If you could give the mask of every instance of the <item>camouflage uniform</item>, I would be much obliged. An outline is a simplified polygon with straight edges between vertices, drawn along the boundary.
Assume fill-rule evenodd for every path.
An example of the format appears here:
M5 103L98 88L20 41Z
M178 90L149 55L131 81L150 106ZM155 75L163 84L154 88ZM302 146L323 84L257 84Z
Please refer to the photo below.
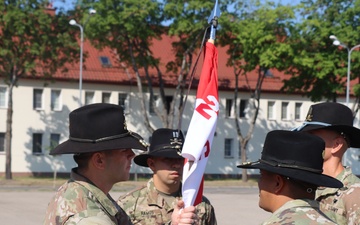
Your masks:
M332 225L336 224L326 217L319 209L319 204L316 200L301 199L298 199L289 201L275 211L269 219L262 223L262 225L278 224L284 225L282 224L301 225L317 225L319 224Z
M57 225L62 224L67 225L80 224L89 224L114 225L119 224L124 225L128 225L132 224L129 218L126 214L116 203L111 197L110 195L106 195L90 181L86 178L76 173L76 168L71 171L71 179L60 187L48 206L45 219L44 224L49 225Z
M338 224L343 225L347 225L360 224L360 179L354 175L349 167L346 167L344 171L339 174L336 178L344 183L344 187L339 189L333 188L319 188L316 193L316 200L320 201L320 208L327 216L333 220Z
M181 199L181 189L179 192L179 197L172 197L173 199L172 205L169 205L162 195L157 191L155 187L152 179L150 179L147 184L147 186L142 187L127 194L119 198L117 202L126 212L129 216L133 224L150 225L158 225L163 224L170 221L174 206L177 198ZM199 225L217 225L214 210L208 199L203 196L203 202L196 206L197 212L199 219Z

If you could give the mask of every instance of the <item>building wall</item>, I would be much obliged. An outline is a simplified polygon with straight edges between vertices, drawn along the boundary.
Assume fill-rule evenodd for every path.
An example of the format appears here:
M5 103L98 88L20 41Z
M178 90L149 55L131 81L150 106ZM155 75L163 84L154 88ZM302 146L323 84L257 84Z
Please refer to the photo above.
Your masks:
M73 161L71 155L66 155L53 157L49 155L50 133L61 133L60 143L68 139L68 114L79 106L78 101L79 94L78 83L74 82L64 82L48 83L45 87L43 81L37 80L27 80L23 79L13 91L13 106L14 112L13 116L12 163L12 173L50 173L55 169L59 172L67 173L76 165ZM306 98L298 95L273 94L263 93L260 103L260 109L254 132L247 148L249 161L254 161L260 158L262 146L267 132L276 129L290 129L300 125L306 114L309 107L313 103ZM206 174L231 175L241 174L241 170L236 167L240 162L239 151L234 121L234 117L225 115L226 99L233 99L233 92L220 91L219 95L220 101L220 110L214 139L206 170ZM110 102L118 105L118 93L127 93L129 97L126 112L128 129L138 133L148 140L150 135L142 123L143 118L136 86L126 86L103 84L92 84L84 83L83 87L82 96L84 103L85 91L95 91L95 102L102 102L102 92L111 92ZM193 111L195 91L191 91L184 111L181 129L186 133ZM347 152L346 164L351 165L355 174L360 174L359 151L355 148ZM42 146L43 154L32 154L32 133L43 133ZM58 111L52 111L50 106L51 102L51 90L61 90L62 109ZM40 110L33 110L33 89L43 89L43 102L44 108ZM241 120L241 127L244 137L248 131L249 126L248 121L252 112L246 107L246 117ZM232 155L227 158L224 154L224 146L225 138L233 139ZM0 132L5 133L6 127L6 108L0 108ZM281 119L281 108L282 102L288 102L288 119ZM274 119L267 119L269 101L275 102ZM149 169L133 165L130 173L150 173ZM5 153L0 151L0 173L5 172ZM156 115L151 115L150 120L153 125L158 128L162 127L160 120ZM300 121L295 119L295 102L301 103ZM249 99L249 93L240 93L239 99ZM166 89L167 95L172 95L174 90ZM250 173L257 173L258 171L250 169ZM359 126L357 118L354 125ZM3 82L0 86L6 86Z

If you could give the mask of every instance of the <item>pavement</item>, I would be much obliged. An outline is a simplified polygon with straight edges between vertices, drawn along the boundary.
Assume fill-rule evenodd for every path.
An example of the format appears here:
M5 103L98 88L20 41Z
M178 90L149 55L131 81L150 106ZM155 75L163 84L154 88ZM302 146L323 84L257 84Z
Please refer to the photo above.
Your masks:
M258 225L272 214L264 211L258 207L258 189L254 187L244 187L230 186L224 187L209 187L204 189L204 194L211 202L215 209L218 225L232 225L237 224ZM0 187L0 224L25 225L37 225L42 224L47 205L54 193L51 188L35 187L28 187L8 186L6 187ZM126 190L121 191L111 191L110 193L115 200L121 195L125 194Z

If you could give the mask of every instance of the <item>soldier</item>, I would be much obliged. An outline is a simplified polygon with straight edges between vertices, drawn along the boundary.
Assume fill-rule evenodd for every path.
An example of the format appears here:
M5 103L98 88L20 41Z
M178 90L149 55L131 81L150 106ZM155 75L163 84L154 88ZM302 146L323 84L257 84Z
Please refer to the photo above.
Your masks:
M323 173L339 180L344 184L344 188L330 188L320 187L316 193L316 200L320 201L320 209L330 218L340 225L356 224L360 224L360 179L353 174L350 167L345 167L342 163L344 154L349 147L360 148L360 129L353 127L353 115L351 111L348 107L338 103L334 103L326 102L312 105L309 110L305 122L301 126L293 130L307 132L316 135L322 138L326 144L323 168Z
M61 154L74 154L73 157L78 166L71 171L71 179L60 187L48 206L45 218L44 224L50 225L67 224L90 224L113 225L119 224L124 225L132 224L129 218L126 214L116 203L109 194L109 192L115 183L128 180L131 161L134 156L132 149L146 150L147 146L146 142L137 134L127 130L125 119L122 108L117 105L100 103L85 106L71 112L69 116L70 124L69 128L70 135L69 139L55 148L51 153L52 155ZM180 209L184 203L179 201L176 207L177 213L172 218L173 224L191 224L196 222L195 207L184 208L179 215Z
M149 152L139 155L134 158L135 163L143 167L148 167L152 170L153 174L152 178L148 181L147 185L131 192L119 198L117 202L127 213L134 224L148 225L163 224L169 221L174 210L174 204L176 200L181 198L181 180L184 162L184 158L181 156L181 152L184 140L182 132L177 130L162 128L155 131L152 136ZM197 215L199 219L199 224L204 225L217 224L213 207L207 199L203 196L203 202L196 206Z
M276 130L269 132L266 137L261 157L258 161L245 163L238 166L239 168L252 169L260 169L260 179L258 183L259 191L259 207L274 214L262 224L290 224L294 225L319 224L335 224L319 210L319 203L314 200L316 188L320 186L339 188L343 186L341 182L334 178L322 174L323 156L325 145L324 141L320 138L310 134L297 132Z

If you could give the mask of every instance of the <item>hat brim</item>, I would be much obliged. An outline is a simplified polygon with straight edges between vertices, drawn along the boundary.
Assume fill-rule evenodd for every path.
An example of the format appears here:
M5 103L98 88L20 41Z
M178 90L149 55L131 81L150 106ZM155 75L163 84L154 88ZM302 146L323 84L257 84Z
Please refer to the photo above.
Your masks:
M147 147L140 143L141 137L139 134L133 132L127 136L115 139L95 143L83 142L79 142L70 140L70 139L62 143L53 149L50 153L50 155L66 154L87 153L102 151L108 150L125 149L136 149L144 151L147 150Z
M325 126L319 125L307 124L304 128L299 131L301 131L305 132L320 129L328 129L335 130L341 132L343 132L349 137L350 141L350 147L359 148L360 148L360 129L357 128L352 126L342 125L337 125Z
M260 169L277 174L281 175L301 181L311 184L313 184L317 186L318 187L322 186L324 187L339 188L343 187L343 183L338 180L332 177L322 174L315 173L308 171L298 169L290 168L286 168L276 167L256 161L257 162L253 162L242 165L238 165L237 167L239 168L248 169Z
M163 149L165 150L161 150L148 153L148 152L138 155L134 157L134 163L140 166L147 167L149 167L147 163L147 159L151 157L157 157L172 158L185 159L180 155L179 155L177 151L174 151L174 149Z

